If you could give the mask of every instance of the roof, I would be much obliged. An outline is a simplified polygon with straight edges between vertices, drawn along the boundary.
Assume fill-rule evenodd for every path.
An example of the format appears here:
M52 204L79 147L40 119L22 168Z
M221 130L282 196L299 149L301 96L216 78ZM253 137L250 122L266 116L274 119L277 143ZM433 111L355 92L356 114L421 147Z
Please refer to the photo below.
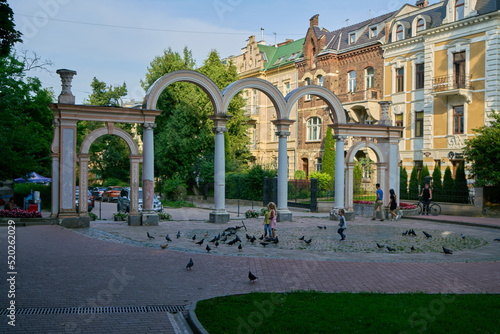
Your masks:
M302 38L297 40L278 47L274 46L262 45L258 45L259 50L265 53L268 61L264 63L264 70L267 70L284 66L290 64L294 63L295 59L296 59L302 55L303 46L305 38Z

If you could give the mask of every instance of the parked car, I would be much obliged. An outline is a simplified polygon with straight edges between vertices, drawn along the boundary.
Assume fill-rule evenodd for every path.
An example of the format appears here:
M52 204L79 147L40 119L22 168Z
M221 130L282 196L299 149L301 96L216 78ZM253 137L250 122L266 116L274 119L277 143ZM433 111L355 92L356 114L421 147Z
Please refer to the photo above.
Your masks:
M93 209L95 205L94 197L90 191L91 190L87 190L88 194L87 193L88 201L88 212L91 212ZM77 212L79 212L79 186L76 187L75 202Z
M117 211L121 211L128 212L130 211L130 188L124 188L120 193L117 204ZM163 207L161 202L159 200L156 195L154 195L153 204L153 210L159 213L163 211ZM139 188L139 210L141 213L143 205L143 199L142 201L143 195L142 188Z
M111 186L113 187L109 187L103 192L102 197L102 201L106 201L109 202L113 200L117 200L121 191L125 188L124 187L118 186Z
M94 190L92 191L93 197L94 195L95 200L102 200L104 191L106 191L107 188L103 187L94 187Z

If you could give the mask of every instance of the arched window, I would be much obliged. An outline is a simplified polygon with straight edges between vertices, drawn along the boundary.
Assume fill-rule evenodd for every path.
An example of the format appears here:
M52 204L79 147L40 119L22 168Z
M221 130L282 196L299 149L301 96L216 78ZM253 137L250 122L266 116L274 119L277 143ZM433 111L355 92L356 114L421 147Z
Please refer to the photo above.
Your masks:
M397 39L395 40L399 41L404 39L404 32L403 25L398 25L397 28L396 35Z
M456 0L455 5L455 20L460 20L464 18L464 0Z
M356 90L356 72L354 71L350 71L348 74L348 92L350 92L354 93Z
M374 71L373 67L367 67L365 71L365 88L368 89L373 88L374 86Z
M324 77L322 75L318 75L317 77L318 81L318 85L322 87L324 86Z
M321 119L318 117L312 117L308 120L307 125L307 140L310 141L316 141L321 140Z
M417 21L416 32L419 32L425 29L425 21L422 19L420 19Z
M311 80L310 78L306 78L305 81L305 85L307 86L311 85ZM307 94L305 97L306 102L307 101L311 100L311 95Z

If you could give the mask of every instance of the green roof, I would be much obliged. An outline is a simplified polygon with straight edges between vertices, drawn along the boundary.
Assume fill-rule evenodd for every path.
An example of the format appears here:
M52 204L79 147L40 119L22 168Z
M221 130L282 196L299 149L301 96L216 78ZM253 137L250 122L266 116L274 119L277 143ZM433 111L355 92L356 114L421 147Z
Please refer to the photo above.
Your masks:
M287 65L294 62L297 58L301 56L303 48L303 45L305 38L303 38L279 47L264 45L258 45L260 51L265 53L268 61L265 62L264 69L267 70Z

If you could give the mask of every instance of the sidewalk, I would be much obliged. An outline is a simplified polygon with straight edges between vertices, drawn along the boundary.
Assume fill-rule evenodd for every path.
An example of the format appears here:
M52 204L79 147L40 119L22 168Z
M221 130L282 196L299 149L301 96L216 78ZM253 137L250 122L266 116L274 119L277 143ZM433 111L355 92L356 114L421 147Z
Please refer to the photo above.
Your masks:
M410 219L421 220L436 222L453 224L470 226L483 227L489 228L500 229L500 218L475 217L453 216L446 215L432 216L426 216L420 215L418 216L409 216L404 218Z

